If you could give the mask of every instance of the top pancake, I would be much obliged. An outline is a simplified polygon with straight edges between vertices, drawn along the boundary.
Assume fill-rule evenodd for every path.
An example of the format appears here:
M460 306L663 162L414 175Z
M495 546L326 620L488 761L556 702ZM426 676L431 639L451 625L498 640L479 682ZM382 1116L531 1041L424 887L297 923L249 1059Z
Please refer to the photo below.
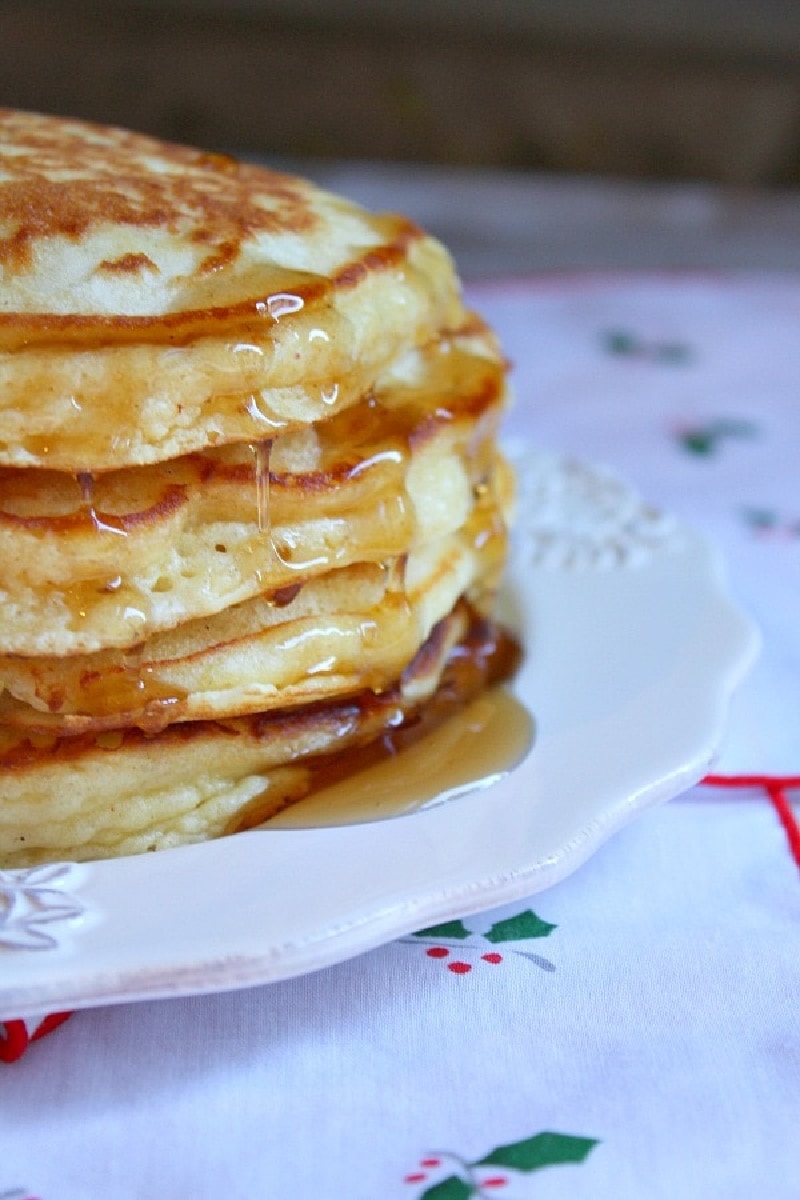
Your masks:
M154 462L228 442L260 439L311 423L357 401L403 349L423 345L464 322L459 287L447 252L403 217L377 216L294 177L120 130L45 116L0 110L0 464L94 471Z

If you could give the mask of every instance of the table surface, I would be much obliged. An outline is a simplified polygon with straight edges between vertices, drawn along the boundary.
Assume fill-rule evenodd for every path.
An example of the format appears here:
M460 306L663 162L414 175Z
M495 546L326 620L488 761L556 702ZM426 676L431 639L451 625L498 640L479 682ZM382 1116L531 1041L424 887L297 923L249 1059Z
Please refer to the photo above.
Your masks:
M649 501L704 533L725 556L730 593L762 628L763 652L734 697L714 771L736 787L698 785L629 824L571 876L542 893L489 912L465 915L450 928L397 940L349 961L283 982L221 994L82 1010L0 1072L0 1200L81 1200L89 1196L295 1197L299 1200L452 1200L482 1196L715 1200L788 1199L800 1196L800 1160L795 1149L800 1096L800 1041L797 1034L800 878L785 827L800 777L800 622L800 492L795 481L800 435L800 205L793 195L735 195L714 189L362 165L305 164L310 175L376 208L406 211L447 240L477 305L494 322L515 365L515 398L544 450L612 467ZM770 776L773 803L761 783L741 776Z
M347 163L337 165L305 161L289 166L375 210L406 212L442 239L452 251L464 279L470 280L543 271L578 270L800 270L800 194L790 190L770 192L726 189L706 183L676 184L437 167Z

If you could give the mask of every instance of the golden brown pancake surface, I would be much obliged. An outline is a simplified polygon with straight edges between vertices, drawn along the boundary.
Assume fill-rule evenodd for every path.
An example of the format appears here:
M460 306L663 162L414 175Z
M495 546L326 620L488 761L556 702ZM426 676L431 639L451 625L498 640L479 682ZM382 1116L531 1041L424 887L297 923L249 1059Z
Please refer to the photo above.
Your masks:
M97 858L191 843L246 827L312 789L327 770L350 771L364 748L465 699L510 665L483 634L504 564L514 481L497 444L507 365L492 330L465 308L452 262L441 244L403 217L374 215L299 178L114 128L0 109L0 867L64 857Z
M292 585L300 573L314 575L358 561L379 561L456 529L467 517L474 487L492 467L494 436L504 405L504 371L490 334L478 327L423 350L410 352L362 402L307 429L263 443L243 443L151 465L93 474L36 469L0 468L0 556L5 564L0 583L4 648L9 652L70 654L133 644L153 632L214 613L264 591Z
M0 109L0 463L92 470L156 461L226 442L267 436L318 420L356 401L403 348L423 344L463 322L464 313L452 264L442 246L403 218L377 217L302 180L219 156L174 146L116 129Z
M339 702L218 722L202 721L173 726L155 737L135 729L63 739L45 736L26 739L16 731L0 729L0 781L4 790L0 814L0 867L14 867L68 856L80 860L117 856L194 843L255 826L331 777L331 768L344 775L371 745L424 725L430 703L438 700L442 712L432 714L434 721L490 683L509 674L515 651L491 624L476 618L465 605L459 605L437 626L394 687L378 695L368 691Z

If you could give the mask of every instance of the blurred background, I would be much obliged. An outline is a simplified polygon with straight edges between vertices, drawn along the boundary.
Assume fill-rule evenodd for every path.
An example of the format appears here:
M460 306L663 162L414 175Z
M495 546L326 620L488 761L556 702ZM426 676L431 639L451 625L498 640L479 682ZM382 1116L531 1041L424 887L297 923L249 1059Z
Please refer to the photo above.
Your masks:
M426 166L434 183L447 175L450 196L466 170L510 172L511 187L526 172L546 181L559 178L696 184L682 220L691 238L693 203L709 204L709 187L723 186L741 215L753 190L774 197L770 221L793 221L800 175L800 3L793 0L466 0L64 0L0 0L0 103L120 123L167 138L269 160L303 161L308 173L380 203L370 190L380 178L401 187L409 165ZM332 175L325 164L383 163L383 175ZM422 217L435 226L445 218L443 195Z
M381 159L609 173L643 177L702 178L741 184L800 184L800 5L794 0L455 0L102 0L62 2L0 0L0 83L4 103L125 123L166 137L260 154Z

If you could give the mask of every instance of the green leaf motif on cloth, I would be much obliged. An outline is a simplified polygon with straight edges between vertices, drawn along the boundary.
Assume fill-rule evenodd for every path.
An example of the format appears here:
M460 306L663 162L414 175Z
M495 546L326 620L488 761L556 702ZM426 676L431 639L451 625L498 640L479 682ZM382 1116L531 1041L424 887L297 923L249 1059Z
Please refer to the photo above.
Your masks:
M470 931L461 920L454 920L420 930L414 935L418 937L447 938L458 940L467 939L472 935Z
M582 1164L599 1141L591 1138L548 1131L543 1131L522 1140L497 1147L481 1159L470 1161L451 1151L436 1150L431 1158L425 1157L419 1162L422 1168L441 1168L446 1162L452 1173L429 1184L418 1196L418 1200L467 1200L494 1195L497 1188L513 1182L513 1178L504 1172L512 1172L528 1174L552 1166L571 1164ZM407 1182L424 1182L426 1174L416 1173L408 1177ZM491 1176L486 1173L486 1168L495 1168Z
M547 922L537 916L532 910L528 909L500 922L495 923L485 935L486 940L494 944L545 937L549 935L558 926Z
M758 434L758 428L751 422L732 419L718 419L705 424L686 428L678 431L677 438L681 447L689 453L701 457L711 457L716 453L723 441L730 439L754 439Z
M740 510L742 519L754 534L775 536L785 539L796 539L800 534L800 519L789 517L773 509L756 507L747 507Z
M759 531L767 531L774 530L778 524L778 519L777 514L773 509L757 508L744 508L742 511L742 516L745 522L753 529Z
M468 927L462 920L454 920L423 929L402 940L407 942L432 943L425 953L431 959L443 963L449 971L456 975L463 976L470 974L474 966L495 967L514 958L521 959L547 972L553 972L557 969L550 960L522 944L546 937L558 926L542 919L529 908L502 920L496 921L485 933ZM505 952L501 953L496 949L487 950L487 946L503 946ZM447 942L453 950L459 957L452 957ZM471 956L475 962L465 961Z
M476 1194L476 1190L473 1186L457 1176L451 1175L425 1190L420 1196L420 1200L466 1200Z
M644 359L654 363L669 365L682 365L690 362L693 357L692 349L687 343L678 341L648 341L626 330L617 329L606 331L602 336L601 340L606 353L619 357L638 359Z
M524 1172L530 1172L554 1165L582 1163L599 1141L595 1139L544 1131L529 1138L497 1148L474 1165L479 1166L500 1166Z
M557 926L541 919L532 910L528 909L506 919L493 924L487 933L482 935L488 943L496 944L547 937ZM415 933L414 937L459 940L465 940L475 935L475 931L471 930L460 920L454 920L420 930Z

